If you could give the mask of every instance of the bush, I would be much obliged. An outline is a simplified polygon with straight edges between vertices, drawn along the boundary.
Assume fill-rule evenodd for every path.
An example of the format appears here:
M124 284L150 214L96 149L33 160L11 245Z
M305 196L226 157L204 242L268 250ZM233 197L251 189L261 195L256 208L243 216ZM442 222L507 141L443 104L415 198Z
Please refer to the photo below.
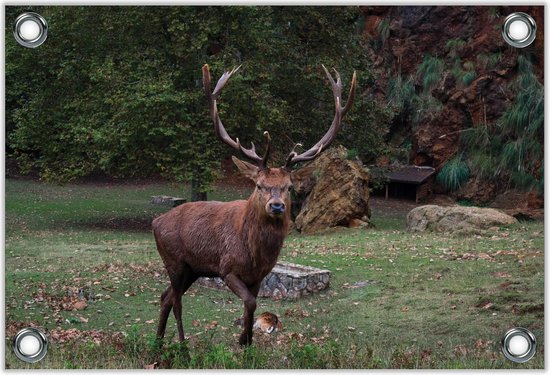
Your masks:
M443 167L437 176L437 182L443 186L449 191L455 191L459 189L469 178L469 169L467 165L462 158L462 154L452 159L447 162Z

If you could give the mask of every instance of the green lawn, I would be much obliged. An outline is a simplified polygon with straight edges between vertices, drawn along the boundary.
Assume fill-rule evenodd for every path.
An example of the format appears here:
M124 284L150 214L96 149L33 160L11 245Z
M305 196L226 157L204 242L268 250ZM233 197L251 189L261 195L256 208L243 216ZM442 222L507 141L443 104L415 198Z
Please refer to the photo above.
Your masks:
M7 368L143 368L156 362L159 367L223 368L544 368L544 227L542 222L525 222L499 231L469 237L427 233L413 235L406 232L403 214L388 212L373 212L374 229L338 229L322 235L306 236L294 232L287 239L280 259L332 270L331 287L325 291L296 301L259 300L257 313L270 311L280 316L284 326L282 332L271 335L256 333L253 347L241 349L236 342L240 329L232 324L242 314L242 303L231 293L193 286L183 298L184 326L190 338L185 345L176 344L175 320L170 316L165 345L161 350L153 337L158 319L159 295L169 285L148 227L151 219L167 209L149 204L150 196L162 194L188 196L187 186L165 184L88 184L57 186L37 182L7 179L6 184L6 230L5 275ZM31 365L20 362L11 351L11 337L21 326L42 326L50 337L50 351L41 363ZM500 340L507 329L517 326L529 328L538 339L537 353L531 361L520 365L509 362L500 353ZM226 200L247 197L248 191L219 188L211 194L212 199ZM72 310L82 300L87 302L82 310Z

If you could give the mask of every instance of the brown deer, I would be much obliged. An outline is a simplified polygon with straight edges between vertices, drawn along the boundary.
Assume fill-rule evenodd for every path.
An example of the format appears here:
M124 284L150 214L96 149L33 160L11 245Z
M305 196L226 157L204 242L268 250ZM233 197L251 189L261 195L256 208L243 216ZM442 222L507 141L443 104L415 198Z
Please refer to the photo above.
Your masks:
M311 148L301 154L291 151L282 168L269 168L267 164L269 155L271 138L266 131L267 143L263 158L257 155L253 143L250 149L244 148L237 137L234 141L228 134L219 116L217 98L228 80L239 68L223 73L212 93L210 88L211 78L208 64L202 68L204 86L217 136L252 162L246 162L233 157L233 161L241 172L255 182L256 187L249 199L229 202L192 202L181 205L156 218L152 225L158 251L166 268L171 284L162 294L157 337L161 340L164 336L168 317L173 307L180 341L185 339L182 321L181 297L199 276L221 277L229 288L244 302L244 329L239 340L240 345L252 344L253 315L256 308L256 298L262 281L275 265L289 228L290 216L290 191L293 179L297 178L297 171L291 171L291 167L297 163L314 159L331 144L340 128L342 118L350 108L354 99L356 79L354 72L347 104L341 108L342 82L336 69L336 82L324 66L323 67L331 84L336 107L334 119L327 133Z

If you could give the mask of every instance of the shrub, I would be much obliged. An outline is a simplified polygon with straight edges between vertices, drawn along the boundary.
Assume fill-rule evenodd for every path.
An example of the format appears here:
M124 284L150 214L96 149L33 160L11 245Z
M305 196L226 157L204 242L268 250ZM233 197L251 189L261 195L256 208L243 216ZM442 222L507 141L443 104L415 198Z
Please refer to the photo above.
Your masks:
M462 154L452 159L447 162L443 167L437 176L437 182L443 186L449 191L454 191L459 189L469 178L469 169L467 165L462 158Z

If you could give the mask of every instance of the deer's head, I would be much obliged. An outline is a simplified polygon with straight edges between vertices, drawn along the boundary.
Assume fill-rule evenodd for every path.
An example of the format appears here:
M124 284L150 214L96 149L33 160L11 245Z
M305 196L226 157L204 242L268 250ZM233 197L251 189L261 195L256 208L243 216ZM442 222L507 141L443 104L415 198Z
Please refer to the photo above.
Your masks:
M290 214L290 192L294 181L311 171L304 170L292 170L292 166L300 162L313 160L332 143L341 125L341 120L352 105L355 93L356 76L354 72L347 102L342 109L341 104L342 82L339 74L335 69L336 81L325 67L323 67L332 87L335 103L335 115L331 125L326 134L311 148L300 154L295 151L296 147L301 145L297 143L287 157L285 165L279 168L268 168L268 162L271 145L271 138L268 132L264 132L267 142L263 157L258 156L253 143L248 149L241 145L239 139L233 140L228 134L219 116L217 105L217 99L221 91L229 79L240 67L235 68L223 74L218 81L212 93L210 86L211 77L207 63L202 67L203 77L203 85L209 102L211 115L217 136L224 142L239 152L252 162L245 162L233 156L233 161L241 172L255 182L256 186L252 198L259 207L263 207L265 215L276 219Z

